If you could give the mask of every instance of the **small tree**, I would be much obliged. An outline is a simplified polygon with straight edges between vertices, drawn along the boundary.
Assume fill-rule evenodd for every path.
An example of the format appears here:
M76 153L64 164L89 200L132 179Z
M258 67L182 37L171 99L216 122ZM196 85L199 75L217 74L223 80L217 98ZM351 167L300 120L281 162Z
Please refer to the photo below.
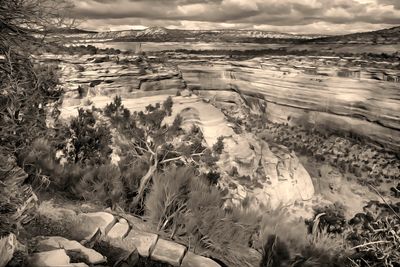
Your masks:
M213 152L215 152L217 154L221 154L224 148L224 141L223 143L224 138L225 137L221 136L217 138L217 142L213 145Z
M115 120L112 120L114 124L122 134L122 138L125 138L129 145L125 156L148 163L149 168L145 174L141 179L134 202L134 206L141 204L145 191L155 172L162 167L173 163L178 164L185 164L198 165L202 164L203 155L212 154L210 149L203 146L203 136L201 132L198 128L194 127L192 132L185 136L179 144L174 143L177 134L181 134L180 127L182 120L181 116L176 117L172 125L163 124L164 119L172 109L172 99L167 99L162 105L148 106L144 112L134 112L128 120L124 120L119 123L115 124ZM116 112L107 115L111 118L115 117ZM118 101L116 98L113 102Z
M163 108L166 112L168 116L171 116L172 112L173 101L171 96L169 96L163 104Z

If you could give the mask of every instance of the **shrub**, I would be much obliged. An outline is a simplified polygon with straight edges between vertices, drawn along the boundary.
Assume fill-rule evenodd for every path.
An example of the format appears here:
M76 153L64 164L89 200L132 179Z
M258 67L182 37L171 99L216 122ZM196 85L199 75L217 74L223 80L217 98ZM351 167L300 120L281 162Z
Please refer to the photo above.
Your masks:
M206 176L207 180L211 183L209 184L215 185L217 184L221 176L219 172L215 171L211 171L206 174Z
M319 226L320 230L325 229L330 233L342 233L346 226L346 221L344 213L346 208L340 202L336 202L333 204L321 207L319 206L314 207L314 220L305 222L309 225L310 229L313 227L313 222L318 215L320 215L318 228Z
M157 229L165 232L196 249L208 249L214 257L222 260L230 265L247 266L251 256L246 251L257 228L259 218L256 213L241 211L235 208L225 212L223 207L224 203L221 194L218 189L210 185L203 179L197 175L193 169L184 167L180 168L173 167L162 174L156 175L153 186L146 200L146 216L149 220Z
M217 154L221 154L224 148L224 141L223 143L224 138L225 137L222 136L218 137L217 141L213 146L213 152Z
M73 188L75 195L83 199L87 200L94 201L114 207L121 204L125 200L124 193L123 184L121 180L121 174L118 166L110 164L106 164L90 170L87 169L83 176Z
M163 174L157 173L154 178L154 183L146 200L145 211L150 222L157 226L157 230L163 230L171 227L180 212L185 208L188 194L190 179L195 176L193 169L187 168L178 169L173 167Z
M73 150L68 151L67 144L64 139L60 141L64 143L64 150L69 157L70 161L74 163L79 163L92 165L97 164L103 164L109 161L109 155L113 152L109 146L111 142L111 134L109 128L104 124L97 122L97 121L92 110L87 110L79 109L79 115L70 122L69 129L64 130L68 133L67 137L71 142Z
M264 245L263 249L262 260L260 264L260 267L274 267L287 266L290 259L290 253L286 243L282 242L278 236L274 235L269 235L265 245Z
M163 108L166 112L168 116L171 116L172 112L173 101L171 96L170 96L164 101L163 106Z
M263 257L260 266L327 266L337 267L342 266L349 266L349 261L347 257L350 255L344 236L328 233L326 229L320 231L318 225L315 226L315 232L309 234L306 225L300 221L288 221L284 211L282 212L277 209L264 217L262 224L262 236L261 240L265 240L263 247Z

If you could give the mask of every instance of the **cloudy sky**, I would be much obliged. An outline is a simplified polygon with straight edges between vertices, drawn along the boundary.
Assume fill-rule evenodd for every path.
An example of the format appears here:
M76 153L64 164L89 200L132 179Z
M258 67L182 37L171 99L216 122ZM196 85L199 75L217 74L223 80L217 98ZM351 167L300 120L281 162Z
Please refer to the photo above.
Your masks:
M294 33L319 34L339 34L373 30L400 25L400 0L71 0L74 4L72 16L82 19L82 28L99 31L114 30L135 29L153 26L161 26L169 28L188 29L252 29L267 30Z

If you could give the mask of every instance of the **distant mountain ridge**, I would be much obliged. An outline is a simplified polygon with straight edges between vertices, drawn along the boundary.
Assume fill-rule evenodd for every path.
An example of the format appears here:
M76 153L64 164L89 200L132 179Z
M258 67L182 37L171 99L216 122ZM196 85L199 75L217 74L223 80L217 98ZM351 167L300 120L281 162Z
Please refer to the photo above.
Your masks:
M97 41L125 41L148 42L238 42L261 43L304 43L323 44L327 43L342 44L355 44L359 43L366 44L400 44L400 26L396 27L374 31L332 36L294 34L257 30L243 30L227 29L205 30L191 30L169 29L162 27L152 27L142 30L129 30L117 31L97 32L77 31L69 34L69 37L76 39L81 39Z
M277 40L307 40L322 36L310 35L293 34L256 30L229 30L225 29L221 30L190 30L168 29L161 27L152 27L142 30L134 30L114 31L102 32L87 34L81 34L81 36L90 39L121 41L151 41L160 42L173 41L177 42L188 41L198 41L213 42L222 41L229 42L233 41L238 42L261 42L272 39Z
M309 40L309 42L314 43L325 43L348 44L360 44L358 43L365 44L400 44L400 26L395 27L373 31L356 33L351 34L331 36L316 38Z

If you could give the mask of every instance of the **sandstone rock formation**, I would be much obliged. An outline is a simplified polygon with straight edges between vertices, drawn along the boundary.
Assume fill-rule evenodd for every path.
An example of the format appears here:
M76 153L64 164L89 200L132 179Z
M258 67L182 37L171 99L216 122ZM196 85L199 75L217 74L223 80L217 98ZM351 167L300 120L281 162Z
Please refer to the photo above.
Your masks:
M169 67L159 63L149 63L150 60L136 56L126 56L120 59L110 58L107 62L93 63L96 57L101 58L101 55L91 56L57 58L61 63L64 74L62 78L66 91L64 99L65 107L69 106L73 109L87 101L95 103L101 101L96 97L116 94L131 97L140 97L152 94L174 94L180 89L186 88L196 91L200 94L208 94L208 98L227 105L240 105L243 101L248 103L254 100L264 102L269 120L292 125L309 125L318 129L326 129L363 136L394 150L399 150L400 144L399 72L388 62L380 62L378 66L356 57L347 58L315 56L268 56L245 60L237 61L220 56L199 56L195 59L178 53L169 53ZM78 99L78 86L85 88L84 99ZM48 60L54 60L54 56L47 55Z
M233 201L237 203L247 198L250 198L250 206L256 209L263 207L269 207L276 208L282 205L291 205L297 200L310 200L314 194L314 187L311 178L294 153L281 146L270 147L267 143L250 134L243 136L237 135L230 138L226 138L226 145L222 159L222 167L226 172L221 183L227 188L231 188L230 195ZM236 167L238 174L234 178L229 174L232 167Z

